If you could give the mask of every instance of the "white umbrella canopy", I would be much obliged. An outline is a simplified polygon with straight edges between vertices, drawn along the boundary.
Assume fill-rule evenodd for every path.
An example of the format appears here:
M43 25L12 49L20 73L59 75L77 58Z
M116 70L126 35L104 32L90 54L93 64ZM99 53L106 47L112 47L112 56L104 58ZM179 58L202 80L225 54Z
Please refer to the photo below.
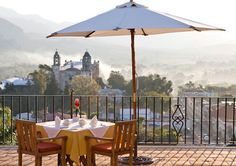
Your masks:
M142 5L138 4L134 2L129 2L122 5L117 6L116 8L104 13L82 22L61 30L50 35L48 37L73 36L89 37L102 36L115 36L130 35L130 29L135 29L135 35L150 35L168 33L177 32L196 31L219 30L225 30L220 28L219 28L200 23L186 19L161 12L157 12L150 10L146 7Z

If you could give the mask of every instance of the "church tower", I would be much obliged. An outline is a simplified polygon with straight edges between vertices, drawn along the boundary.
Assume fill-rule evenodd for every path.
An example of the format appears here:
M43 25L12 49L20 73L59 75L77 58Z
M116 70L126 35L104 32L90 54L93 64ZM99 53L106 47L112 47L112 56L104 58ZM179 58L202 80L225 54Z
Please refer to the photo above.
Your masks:
M60 54L59 56L57 49L56 51L53 58L53 66L60 66Z
M53 57L53 63L52 68L55 78L58 84L60 81L60 54L59 56L57 49Z
M87 71L85 72L90 71L91 62L91 58L90 54L86 51L83 57L82 62L82 71Z

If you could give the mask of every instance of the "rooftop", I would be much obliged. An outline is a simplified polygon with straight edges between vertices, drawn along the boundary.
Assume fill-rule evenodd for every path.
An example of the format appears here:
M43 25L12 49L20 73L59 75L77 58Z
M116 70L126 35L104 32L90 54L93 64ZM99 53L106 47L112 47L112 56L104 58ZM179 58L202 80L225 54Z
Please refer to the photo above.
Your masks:
M6 84L11 84L17 86L24 86L30 83L31 84L33 83L31 79L26 78L22 77L20 77L14 76L16 77L12 77L7 79L0 82L0 87L1 89L5 89Z

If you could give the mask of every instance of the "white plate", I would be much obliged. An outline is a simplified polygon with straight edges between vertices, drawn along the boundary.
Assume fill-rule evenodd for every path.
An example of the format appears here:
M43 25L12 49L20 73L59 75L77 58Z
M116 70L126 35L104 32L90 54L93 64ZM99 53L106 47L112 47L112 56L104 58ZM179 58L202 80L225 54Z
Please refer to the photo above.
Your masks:
M69 127L67 126L60 126L60 129L67 128Z

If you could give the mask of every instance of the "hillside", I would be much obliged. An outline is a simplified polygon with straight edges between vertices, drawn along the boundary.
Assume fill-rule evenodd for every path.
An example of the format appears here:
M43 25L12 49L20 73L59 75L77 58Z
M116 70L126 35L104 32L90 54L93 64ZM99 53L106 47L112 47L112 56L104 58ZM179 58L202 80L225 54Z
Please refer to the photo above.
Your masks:
M130 37L111 37L86 39L82 38L54 38L46 39L46 35L65 27L72 23L56 23L36 15L22 15L10 9L0 7L0 59L3 63L0 68L0 80L10 76L19 75L30 72L39 64L45 63L51 65L54 52L57 48L63 60L80 59L84 53L86 49L90 52L92 58L100 61L101 75L107 78L111 70L120 70L127 80L131 78L131 72L130 41ZM196 82L204 84L211 83L236 83L236 68L234 65L236 53L236 40L218 43L214 42L214 38L204 33L196 33L197 35L186 33L179 35L159 35L151 37L136 37L136 58L138 75L144 75L158 73L166 77L174 82L176 87L190 80ZM223 33L228 33L223 31L218 38L223 37Z

